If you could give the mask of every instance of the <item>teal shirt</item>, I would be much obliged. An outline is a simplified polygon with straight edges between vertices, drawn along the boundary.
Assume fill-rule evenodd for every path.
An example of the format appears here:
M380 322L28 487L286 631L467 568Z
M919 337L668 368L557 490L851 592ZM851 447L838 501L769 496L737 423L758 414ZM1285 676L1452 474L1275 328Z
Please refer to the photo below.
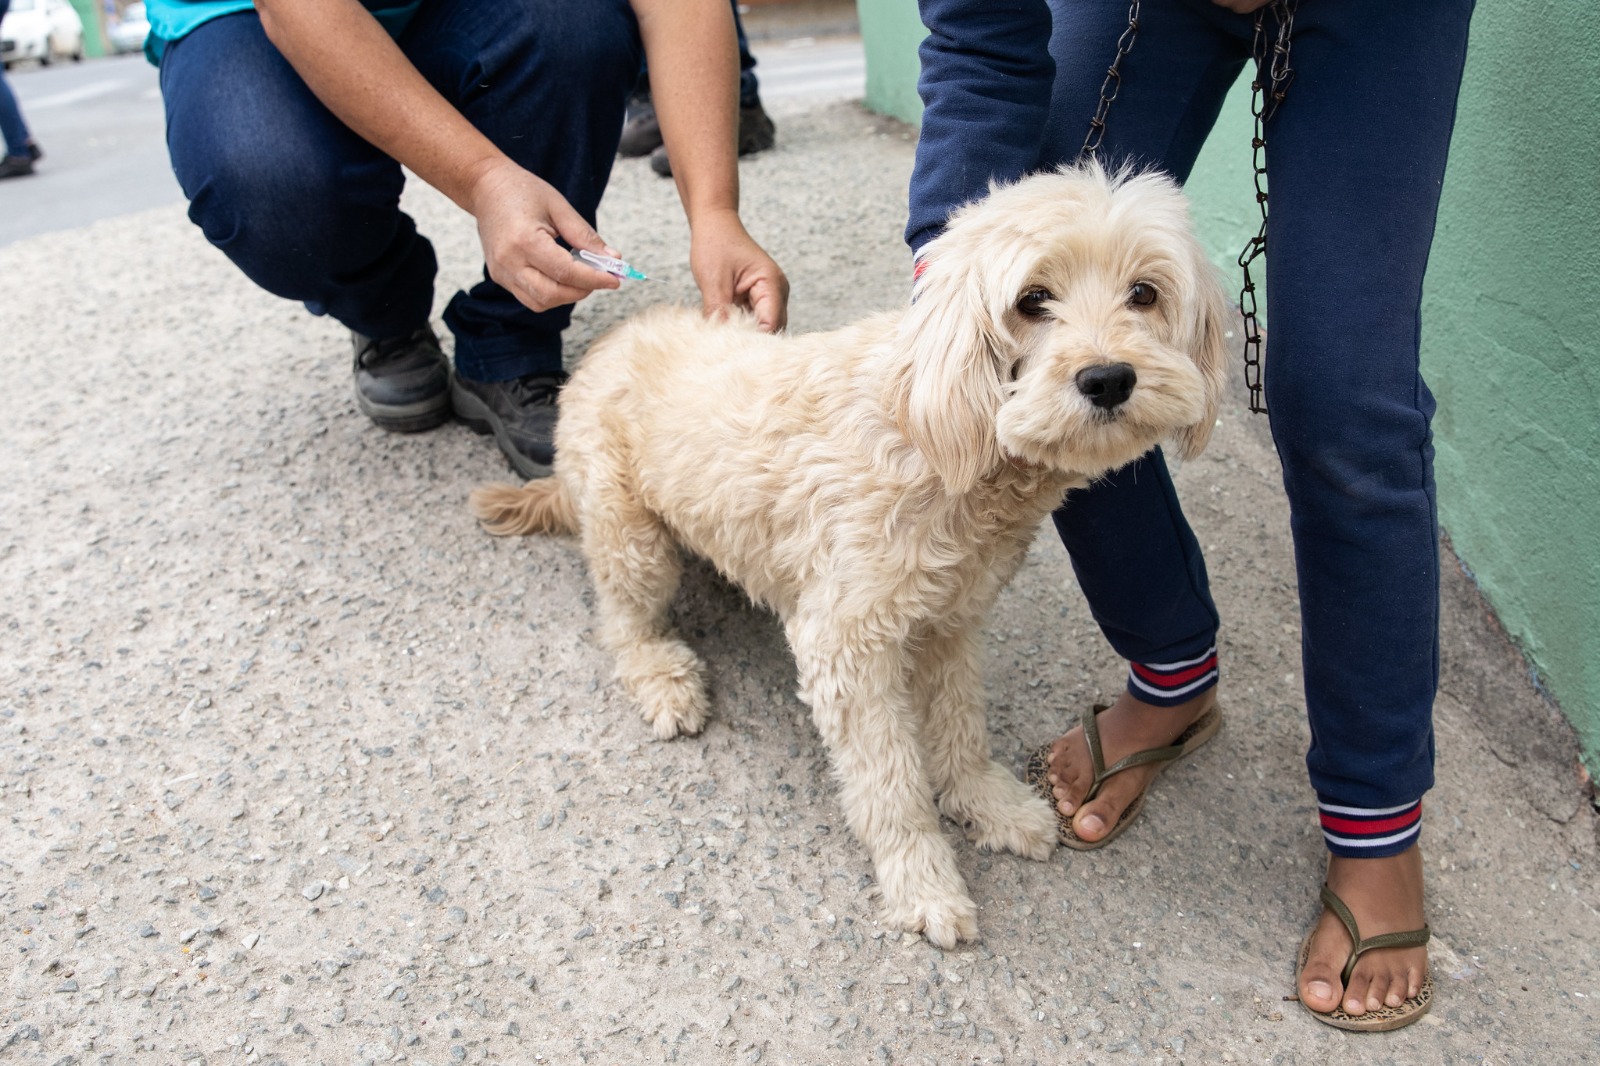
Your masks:
M207 21L223 16L253 9L252 0L146 0L146 12L151 26L144 52L151 62L158 65L166 45L183 37ZM421 0L402 2L395 0L362 0L363 3L393 37L398 37L420 5Z

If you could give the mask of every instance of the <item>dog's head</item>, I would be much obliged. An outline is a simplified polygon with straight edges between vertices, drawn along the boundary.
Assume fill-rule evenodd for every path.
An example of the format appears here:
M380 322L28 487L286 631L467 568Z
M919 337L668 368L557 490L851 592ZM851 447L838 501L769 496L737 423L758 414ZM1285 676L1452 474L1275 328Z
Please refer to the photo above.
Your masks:
M1016 461L1092 477L1129 463L1165 439L1187 458L1203 450L1215 421L1228 364L1223 332L1230 311L1215 271L1196 240L1183 193L1171 179L1155 173L1108 173L1092 162L1026 178L956 212L942 235L925 248L913 305L902 322L899 340L910 359L898 401L905 430L953 495L967 491L1003 462Z

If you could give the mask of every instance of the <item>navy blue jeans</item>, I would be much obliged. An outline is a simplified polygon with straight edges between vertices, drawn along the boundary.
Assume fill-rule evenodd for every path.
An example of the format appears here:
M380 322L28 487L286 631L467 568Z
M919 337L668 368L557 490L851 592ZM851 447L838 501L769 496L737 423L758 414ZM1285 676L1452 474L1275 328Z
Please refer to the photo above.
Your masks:
M1266 272L1270 334L1265 391L1289 501L1302 615L1304 682L1312 739L1307 761L1329 844L1336 853L1375 856L1401 851L1415 839L1409 810L1433 783L1432 707L1438 679L1438 539L1430 425L1435 403L1419 372L1419 306L1464 60L1472 0L1342 0L1299 4L1290 50L1295 79L1266 131L1271 224ZM1133 661L1178 661L1202 652L1212 642L1217 624L1201 555L1158 452L1091 489L1075 492L1055 520L1095 616L1119 653ZM1136 45L1123 63L1124 85L1109 114L1103 157L1134 159L1186 178L1250 50L1254 21L1203 0L1144 0ZM1052 54L1058 64L1045 165L1076 157L1127 14L1126 0L1053 0Z
M29 133L12 90L4 76L3 70L0 70L0 139L4 142L5 154L14 157L28 156ZM0 0L0 20L3 20L11 0Z
M194 222L256 284L371 337L407 334L429 320L437 264L432 246L398 205L404 179L400 165L356 135L323 106L266 37L254 11L210 21L165 49L161 72L170 155ZM397 43L433 87L513 160L553 185L593 225L619 139L625 101L643 54L636 23L627 0L521 0L425 0ZM444 318L456 339L456 370L469 380L494 381L561 369L561 333L570 320L571 307L532 312L485 275L483 281L450 299Z

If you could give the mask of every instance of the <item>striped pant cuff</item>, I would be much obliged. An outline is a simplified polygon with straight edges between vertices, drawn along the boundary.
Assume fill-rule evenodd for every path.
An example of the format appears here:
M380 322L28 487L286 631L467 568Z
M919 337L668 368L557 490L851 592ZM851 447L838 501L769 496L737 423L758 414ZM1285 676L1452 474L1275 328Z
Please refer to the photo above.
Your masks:
M1421 825L1422 805L1420 800L1397 806L1373 809L1336 805L1319 800L1319 816L1324 837L1330 851L1337 856L1351 858L1377 858L1395 855L1405 851L1417 841Z
M1130 662L1127 689L1130 695L1142 702L1158 706L1176 706L1216 686L1219 676L1218 657L1215 644L1201 655L1178 662L1164 663L1140 663Z

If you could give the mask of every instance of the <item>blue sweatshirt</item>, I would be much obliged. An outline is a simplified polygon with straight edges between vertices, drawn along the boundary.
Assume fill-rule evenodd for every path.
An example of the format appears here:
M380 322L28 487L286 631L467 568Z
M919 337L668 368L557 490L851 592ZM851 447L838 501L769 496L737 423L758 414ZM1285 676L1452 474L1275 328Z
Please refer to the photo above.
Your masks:
M1052 18L1045 0L919 0L921 19L930 33L920 47L921 71L917 88L925 106L910 189L910 207L906 238L914 254L939 233L952 210L984 195L991 180L1013 181L1037 167L1050 104L1055 65L1049 53Z

